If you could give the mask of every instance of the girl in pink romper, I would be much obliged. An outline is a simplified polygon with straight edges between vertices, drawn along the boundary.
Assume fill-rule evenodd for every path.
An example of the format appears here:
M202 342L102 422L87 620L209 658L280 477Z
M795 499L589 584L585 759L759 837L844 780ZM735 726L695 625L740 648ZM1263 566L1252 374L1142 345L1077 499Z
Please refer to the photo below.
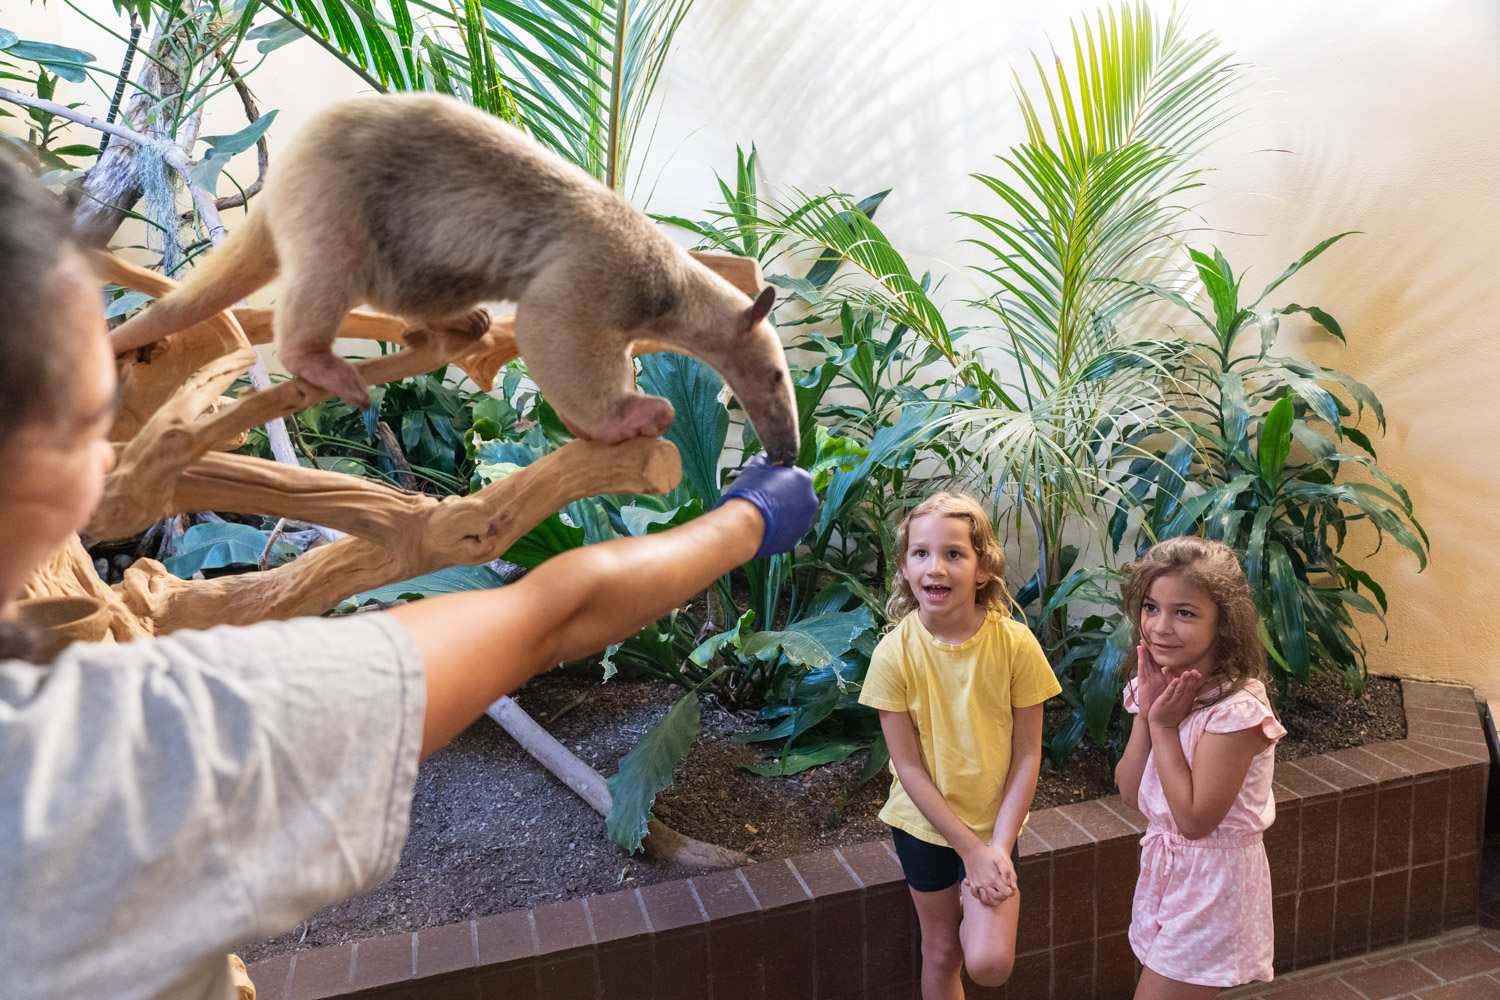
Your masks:
M1233 550L1220 543L1189 537L1160 542L1130 566L1124 604L1136 630L1136 676L1127 683L1123 703L1134 718L1130 740L1115 773L1124 799L1148 818L1128 940L1143 966L1135 1000L1186 1000L1213 997L1220 988L1272 978L1273 938L1270 877L1261 833L1275 820L1272 780L1275 741L1286 735L1267 699L1265 655L1257 634L1255 605Z

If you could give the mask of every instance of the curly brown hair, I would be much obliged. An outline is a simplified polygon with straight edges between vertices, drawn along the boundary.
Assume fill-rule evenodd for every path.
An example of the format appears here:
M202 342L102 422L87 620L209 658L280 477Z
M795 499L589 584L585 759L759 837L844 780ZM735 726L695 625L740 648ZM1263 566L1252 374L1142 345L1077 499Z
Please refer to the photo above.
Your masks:
M1134 676L1138 667L1136 650L1141 640L1140 620L1143 602L1152 584L1161 577L1175 575L1201 587L1213 600L1218 612L1218 633L1213 650L1215 673L1225 681L1198 705L1205 708L1244 688L1249 680L1260 680L1270 694L1266 654L1258 634L1258 614L1247 580L1234 549L1222 543L1193 536L1169 538L1152 547L1125 568L1127 577L1122 606L1131 624L1133 641L1124 670L1127 678Z
M943 492L932 495L908 511L897 529L895 550L898 555L886 612L892 621L902 618L916 607L916 599L906 575L904 566L911 523L919 517L933 515L967 520L969 526L970 543L976 554L978 565L977 572L987 577L986 583L976 589L976 603L989 609L1009 612L1011 597L1005 581L1006 564L1004 551L982 506L968 494Z

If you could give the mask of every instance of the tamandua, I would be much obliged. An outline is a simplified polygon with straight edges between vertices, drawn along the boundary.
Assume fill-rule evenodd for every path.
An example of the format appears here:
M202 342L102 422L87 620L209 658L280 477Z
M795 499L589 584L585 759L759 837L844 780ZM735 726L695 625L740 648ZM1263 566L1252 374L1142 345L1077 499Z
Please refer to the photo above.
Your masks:
M353 367L330 349L343 315L360 303L424 326L481 336L489 324L479 302L514 301L516 343L541 391L576 435L608 442L665 433L675 415L669 401L636 390L630 345L693 355L719 372L747 412L772 462L793 465L800 446L796 405L782 343L766 319L775 297L768 286L754 302L673 243L644 214L591 177L510 126L457 100L437 95L409 94L359 98L331 106L313 117L278 157L247 220L175 289L111 333L117 354L143 346L226 308L283 274L273 325L279 360L287 369L357 405L368 405L368 388Z

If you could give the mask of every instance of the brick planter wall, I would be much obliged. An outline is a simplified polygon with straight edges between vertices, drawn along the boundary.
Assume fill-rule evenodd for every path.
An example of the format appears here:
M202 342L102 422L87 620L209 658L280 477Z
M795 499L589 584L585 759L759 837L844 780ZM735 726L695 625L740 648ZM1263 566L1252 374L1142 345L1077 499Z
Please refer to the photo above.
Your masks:
M899 866L883 840L425 930L281 956L249 967L261 1000L312 1000L343 996L453 1000L917 1000L918 947L915 916ZM1276 765L1277 822L1265 837L1273 880L1277 971L1290 971L1474 922L1489 759L1472 692L1465 688L1404 682L1409 738ZM1129 998L1138 967L1126 940L1143 820L1114 797L1034 812L1019 846L1022 911L1015 970L1006 988L966 988L969 998Z

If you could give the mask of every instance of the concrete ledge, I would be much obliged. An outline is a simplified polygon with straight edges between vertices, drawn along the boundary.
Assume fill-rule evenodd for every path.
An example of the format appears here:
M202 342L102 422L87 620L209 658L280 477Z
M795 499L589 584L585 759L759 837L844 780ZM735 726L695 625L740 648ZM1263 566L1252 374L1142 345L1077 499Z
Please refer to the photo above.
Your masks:
M917 1000L917 923L899 866L885 840L671 882L275 958L248 968L261 1000L318 1000L333 997L489 1000L673 1000ZM1409 738L1277 764L1277 823L1265 834L1274 892L1277 970L1283 973L1442 933L1475 922L1489 754L1473 694L1468 688L1405 681L1403 687ZM1033 813L1019 846L1023 906L1016 965L1009 985L995 991L966 986L969 998L1129 998L1138 967L1126 939L1144 821L1114 796Z

